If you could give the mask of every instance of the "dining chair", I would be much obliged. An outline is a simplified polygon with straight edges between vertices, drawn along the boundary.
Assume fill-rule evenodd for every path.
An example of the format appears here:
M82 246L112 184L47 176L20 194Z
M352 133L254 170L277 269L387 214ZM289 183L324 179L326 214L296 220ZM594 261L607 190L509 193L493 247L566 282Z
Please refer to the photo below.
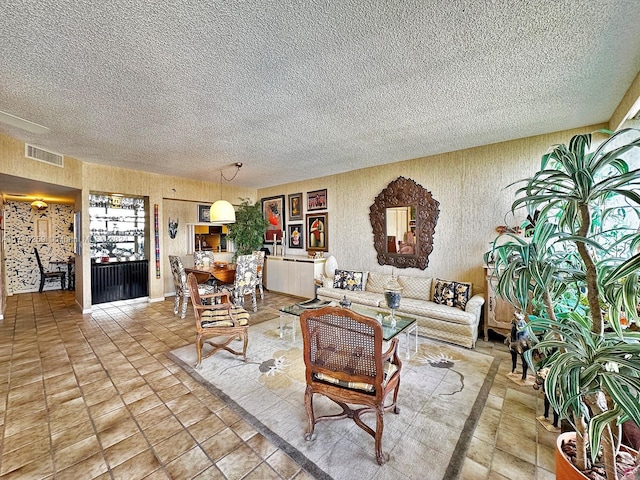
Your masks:
M185 319L190 293L187 284L187 276L181 259L179 256L169 255L169 261L173 277L175 293L174 306L174 315L178 315L178 311L181 311L180 317ZM200 294L203 295L207 295L215 293L216 289L214 286L206 284L198 284L196 280ZM182 301L182 306L180 309L180 304Z
M44 268L37 248L34 248L34 251L38 266L40 274L40 278L39 293L42 293L46 280L60 280L60 289L64 289L66 284L65 279L66 275L64 271L53 271L45 270Z
M263 273L265 258L265 251L253 251L252 254L257 256L257 262L258 260L257 269L257 278L256 283L260 293L260 299L264 299Z
M227 289L214 293L201 296L199 292L199 285L194 274L190 273L187 278L187 283L196 321L196 343L197 361L196 368L200 368L202 360L202 350L205 342L213 347L213 350L206 355L205 359L220 350L225 350L234 355L242 356L244 361L247 361L246 353L248 342L249 314L244 308L233 305L230 300L230 295ZM242 352L235 350L228 345L235 340L241 340L243 344ZM212 299L210 303L204 305L203 301L207 298ZM210 339L212 337L223 339L215 341Z
M211 251L194 251L194 266L214 266L214 253Z
M244 297L251 294L253 311L257 311L256 289L257 281L257 273L258 257L252 254L249 255L241 255L237 257L234 283L220 286L219 288L227 288L232 294L234 304L238 306L244 306Z
M349 309L330 306L304 311L300 317L303 340L303 355L305 367L306 388L304 398L308 421L308 427L305 440L312 440L315 426L319 421L351 418L361 428L375 439L376 460L381 465L386 462L382 450L382 440L384 425L384 412L391 410L398 414L397 398L399 389L402 363L397 353L398 338L392 339L387 350L383 352L383 335L382 326L376 319L361 315ZM343 413L331 415L316 416L313 407L313 394L323 395L341 407ZM366 413L376 413L376 431L362 421L361 416ZM393 401L385 407L385 399L393 392ZM350 405L363 407L353 409Z

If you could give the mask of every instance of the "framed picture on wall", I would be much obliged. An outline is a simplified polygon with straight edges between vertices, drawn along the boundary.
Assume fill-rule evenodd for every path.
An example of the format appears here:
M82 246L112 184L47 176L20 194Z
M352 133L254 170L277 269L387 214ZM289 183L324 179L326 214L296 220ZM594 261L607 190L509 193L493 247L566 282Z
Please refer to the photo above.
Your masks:
M297 193L288 195L289 213L289 221L303 220L303 216L302 193Z
M278 196L261 198L263 215L267 223L264 239L265 243L271 243L275 240L277 243L281 243L283 234L285 231L285 211L284 207L285 203L285 195L280 195Z
M199 204L198 207L198 223L206 222L210 222L210 209L211 205L203 205Z
M304 229L302 224L297 224L293 225L291 223L288 227L288 232L287 236L288 240L288 247L291 249L304 249L303 241L303 233Z
M318 213L314 214L306 214L306 247L307 251L328 251L328 213Z
M36 243L48 243L50 235L50 220L46 218L40 218L36 220Z
M307 211L322 210L327 209L327 189L318 190L307 192Z

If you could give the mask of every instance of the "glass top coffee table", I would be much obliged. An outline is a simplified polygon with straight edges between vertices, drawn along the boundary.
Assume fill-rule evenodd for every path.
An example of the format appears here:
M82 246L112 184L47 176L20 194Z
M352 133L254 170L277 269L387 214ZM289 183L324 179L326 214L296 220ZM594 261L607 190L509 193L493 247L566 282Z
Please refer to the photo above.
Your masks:
M396 324L394 328L386 318L390 311L384 309L372 307L366 307L358 305L351 305L350 309L362 315L376 319L382 324L383 336L383 341L389 341L403 333L405 336L405 355L407 359L410 358L410 334L413 333L414 337L414 353L417 352L418 346L417 321L412 318L395 314ZM284 330L286 327L287 320L291 320L292 340L295 343L296 325L302 312L324 306L338 306L334 303L317 301L314 303L307 301L286 306L279 309L280 315L280 338L284 338Z

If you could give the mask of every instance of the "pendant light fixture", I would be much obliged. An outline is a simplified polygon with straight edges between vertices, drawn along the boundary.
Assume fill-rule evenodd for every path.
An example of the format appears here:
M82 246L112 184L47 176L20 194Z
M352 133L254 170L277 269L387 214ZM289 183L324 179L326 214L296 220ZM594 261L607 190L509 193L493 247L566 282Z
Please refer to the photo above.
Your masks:
M225 200L220 199L212 204L210 208L210 222L217 224L228 224L236 222L235 210L232 204ZM242 166L242 163L236 163L235 166L236 170L233 176L229 179L225 178L221 169L220 172L220 196L222 196L222 181L223 179L229 182L233 180Z
M37 199L31 203L31 207L35 210L43 210L47 208L48 206L47 202L46 204L42 199Z

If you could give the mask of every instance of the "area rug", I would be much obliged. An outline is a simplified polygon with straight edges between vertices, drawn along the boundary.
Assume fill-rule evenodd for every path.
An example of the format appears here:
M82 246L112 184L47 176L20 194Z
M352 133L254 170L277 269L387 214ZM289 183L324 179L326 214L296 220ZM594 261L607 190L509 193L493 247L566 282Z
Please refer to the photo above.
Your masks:
M484 406L499 365L500 360L478 352L419 337L418 351L408 360L404 358L398 402L401 412L397 415L389 411L384 417L383 452L389 458L383 467L376 464L373 438L349 420L322 422L316 426L312 442L304 439L307 420L304 404L304 364L302 358L302 344L299 325L293 342L290 322L284 336L280 337L279 320L275 318L252 326L250 330L247 364L225 352L219 352L203 362L201 369L195 371L196 354L194 345L185 346L167 354L195 379L224 401L259 432L275 444L315 478L343 480L398 479L456 479L460 474L474 429ZM339 408L319 395L314 395L314 406L319 413L339 412ZM366 421L375 428L375 415L364 416Z

